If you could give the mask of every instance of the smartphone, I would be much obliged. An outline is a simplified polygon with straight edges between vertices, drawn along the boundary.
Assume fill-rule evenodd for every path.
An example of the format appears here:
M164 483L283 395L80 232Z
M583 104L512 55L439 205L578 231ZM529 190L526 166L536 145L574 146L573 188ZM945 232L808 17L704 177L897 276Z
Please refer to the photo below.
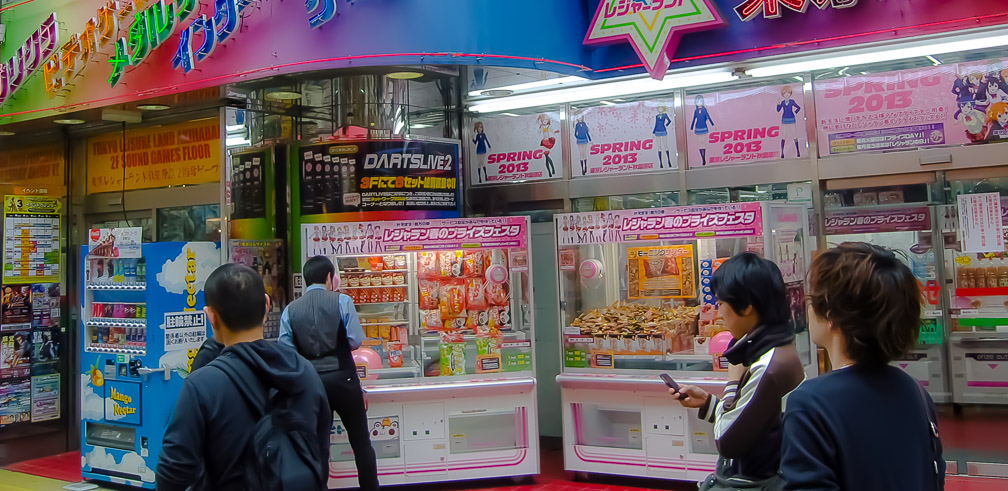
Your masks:
M669 388L673 389L678 392L680 389L679 385L666 373L661 373L660 377L665 383Z

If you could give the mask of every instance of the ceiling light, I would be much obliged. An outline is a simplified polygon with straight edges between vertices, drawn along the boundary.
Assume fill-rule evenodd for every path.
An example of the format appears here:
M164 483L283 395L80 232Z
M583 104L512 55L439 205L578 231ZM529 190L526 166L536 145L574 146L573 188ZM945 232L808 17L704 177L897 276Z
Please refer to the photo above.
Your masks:
M162 104L143 104L137 106L137 109L143 111L161 111L171 109L171 106Z
M70 125L76 125L85 123L85 121L80 119L57 119L52 121L57 124Z
M265 98L270 100L279 101L288 101L297 100L302 97L301 93L294 91L278 90L273 91L265 93Z
M415 124L411 124L410 127L412 129L420 129L433 127L434 126L432 124L418 123Z
M514 113L506 112L502 113L501 114L501 115L511 117L518 117L519 115Z
M250 140L245 138L226 138L226 147L246 146L250 145Z
M0 136L11 136L15 135L15 132L3 130L0 130Z
M423 76L424 74L420 72L410 71L399 71L386 74L386 77L393 79L402 80L409 80L419 78Z
M515 92L513 90L505 89L490 89L486 90L475 92L475 95L482 96L494 97L498 97L511 95Z
M852 65L861 65L937 55L954 52L968 51L981 47L986 49L1004 46L1008 45L1008 35L1003 34L995 36L961 38L956 40L931 44L924 44L894 49L890 46L876 47L840 56L808 59L801 61L765 66L748 69L745 73L753 77L770 77L788 74L813 71ZM921 43L934 43L929 40Z
M482 95L486 96L509 95L518 92L527 91L537 89L544 89L565 86L569 86L573 84L586 83L591 81L582 77L572 76L568 76L518 84L504 86L491 89L470 91L468 96L473 97ZM508 93L500 94L490 93L496 91L509 91Z
M617 81L612 81L523 95L519 95L477 102L469 106L471 111L484 113L551 105L607 98L614 96L628 96L667 91L671 89L721 83L736 80L735 74L726 70L712 70L675 75L671 74L660 81L645 76Z

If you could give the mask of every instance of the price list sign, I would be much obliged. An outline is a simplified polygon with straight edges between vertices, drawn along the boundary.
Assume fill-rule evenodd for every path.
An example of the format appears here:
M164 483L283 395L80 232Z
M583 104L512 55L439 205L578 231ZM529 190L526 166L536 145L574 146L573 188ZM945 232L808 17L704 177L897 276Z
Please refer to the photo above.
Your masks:
M60 278L60 224L61 202L57 197L6 195L4 199L4 267L3 284L10 284L48 282L57 282Z

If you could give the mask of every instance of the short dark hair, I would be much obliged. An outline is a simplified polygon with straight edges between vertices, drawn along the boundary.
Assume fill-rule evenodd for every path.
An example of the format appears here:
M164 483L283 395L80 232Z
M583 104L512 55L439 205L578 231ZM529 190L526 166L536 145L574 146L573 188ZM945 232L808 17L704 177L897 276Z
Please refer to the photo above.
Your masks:
M217 268L209 275L204 286L205 296L205 304L213 309L221 322L231 331L247 331L261 326L266 312L265 289L262 277L254 270L247 266L229 262Z
M306 287L316 284L325 284L330 275L335 276L336 269L331 260L324 256L314 256L305 262L302 272L304 282Z
M905 354L915 340L921 325L921 292L919 284L910 269L888 249L861 242L845 242L821 254L813 260L809 273L811 306L818 317L831 323L833 329L838 329L844 338L847 354L856 365L879 365L887 363Z
M745 252L729 258L715 271L711 281L711 289L717 299L728 304L734 311L740 313L750 306L755 310L761 324L768 325L783 324L791 318L782 273L776 264L751 252Z

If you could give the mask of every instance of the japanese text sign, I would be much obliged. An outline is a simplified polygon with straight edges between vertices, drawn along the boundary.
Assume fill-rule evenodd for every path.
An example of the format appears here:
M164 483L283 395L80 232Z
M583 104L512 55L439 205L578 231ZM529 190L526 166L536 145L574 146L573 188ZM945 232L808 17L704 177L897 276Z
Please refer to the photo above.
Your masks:
M557 215L557 234L560 245L576 245L604 243L706 238L741 237L760 235L763 230L762 206L758 203L733 203L718 205L706 205L599 212L578 213Z

